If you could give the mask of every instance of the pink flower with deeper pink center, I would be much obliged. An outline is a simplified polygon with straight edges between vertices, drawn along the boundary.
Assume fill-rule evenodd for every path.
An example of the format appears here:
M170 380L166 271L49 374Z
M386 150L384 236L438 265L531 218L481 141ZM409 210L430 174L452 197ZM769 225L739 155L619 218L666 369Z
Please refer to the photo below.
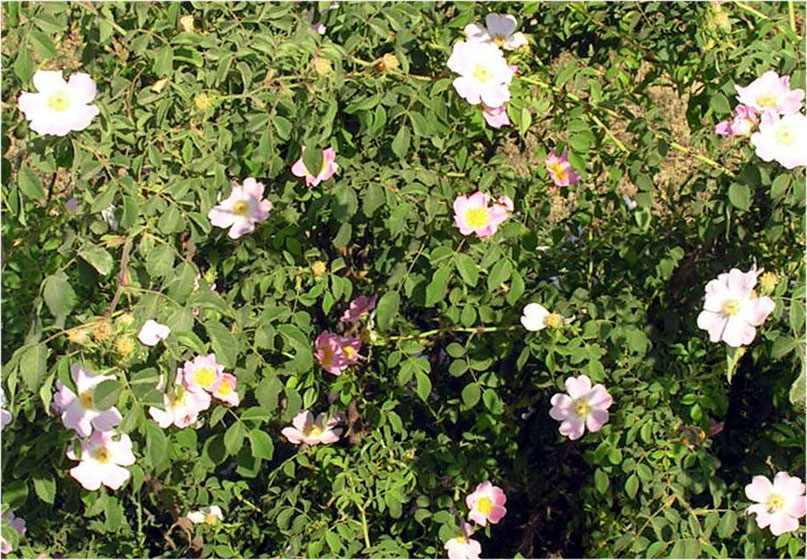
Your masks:
M215 356L216 355L212 353L206 356L197 356L191 361L186 361L183 366L182 371L182 379L185 387L192 391L204 390L212 393L224 374L224 366L217 363Z
M374 295L370 297L361 295L350 302L349 307L344 313L339 321L346 322L354 322L358 320L363 316L371 312L375 306L377 297Z
M714 130L717 135L724 136L751 136L753 130L757 125L759 121L758 113L751 107L743 105L738 105L734 110L732 120L722 121L716 125Z
M481 546L479 542L469 537L472 535L472 526L466 522L462 522L461 532L457 537L450 539L445 543L444 547L447 551L447 556L449 560L476 560L480 558L481 550Z
M17 532L21 536L26 533L26 524L25 520L15 515L9 508L3 516L3 524L8 526ZM8 542L0 536L0 554L9 554L13 549L10 542Z
M799 525L799 519L805 516L807 507L807 497L805 497L805 486L798 477L792 476L785 472L779 472L775 475L773 483L766 477L759 475L753 477L752 482L745 487L745 493L748 499L757 502L746 509L747 513L756 514L756 522L760 528L770 527L771 532L775 537L788 532L798 531Z
M478 192L468 196L460 195L455 200L453 205L455 224L462 235L476 234L478 238L486 238L496 233L498 226L508 219L513 209L513 201L505 196L499 197L496 202L492 203L488 194Z
M482 111L484 119L489 126L498 129L505 126L509 126L511 124L508 117L505 106L495 107L489 107L485 105L482 105Z
M766 296L757 297L754 290L758 276L763 271L753 268L744 273L738 269L733 269L729 272L720 274L717 279L707 282L704 309L697 318L697 326L709 332L710 341L715 342L722 341L733 348L750 344L756 336L756 327L762 325L775 306L774 300Z
M219 381L213 389L212 392L212 396L232 406L238 406L240 402L240 398L238 392L235 390L237 381L234 375L227 373L223 373Z
M489 522L493 524L497 523L503 518L506 513L506 509L504 506L506 502L506 496L502 489L494 485L489 481L485 481L477 486L474 492L466 497L466 504L469 510L468 518L471 520L484 527Z
M208 218L213 226L221 228L230 228L228 234L230 238L237 239L246 234L253 232L257 224L263 222L267 219L273 204L268 200L263 199L264 185L250 177L245 179L243 185L233 184L230 196L209 211Z
M315 175L306 168L302 155L298 161L292 166L292 173L298 177L304 177L307 186L317 186L320 182L328 180L335 174L339 167L335 160L336 155L334 149L330 147L322 151L322 166L318 173ZM306 149L303 146L303 151Z
M361 341L355 337L344 337L328 331L324 331L315 339L315 356L322 368L326 371L335 375L340 375L344 370L358 362L359 358L359 352L361 345Z
M71 376L78 392L78 396L60 381L56 382L56 393L53 400L53 404L57 411L61 413L61 419L66 428L72 429L81 437L88 437L94 429L103 432L109 431L123 419L116 406L105 410L96 410L93 398L95 389L102 381L115 380L114 376L96 375L74 363L71 367Z
M292 421L292 426L284 428L281 432L291 443L298 445L302 443L309 445L326 444L334 443L338 441L343 430L336 427L340 419L336 417L328 419L325 413L319 414L316 419L310 411L303 410L296 415Z
M552 408L549 413L551 417L561 423L559 429L560 433L572 440L579 439L584 433L586 428L593 433L599 431L609 418L607 410L613 403L613 399L602 384L598 384L592 387L590 379L585 375L575 377L568 377L565 382L567 393L556 393L551 399Z
M80 453L77 455L72 447L67 450L67 457L81 462L70 470L70 474L87 490L97 490L103 485L115 490L123 486L130 477L130 471L124 467L135 464L135 458L132 452L132 443L128 435L122 434L116 439L114 431L94 432L90 437L81 442Z
M804 97L804 90L800 89L791 90L789 86L789 76L779 76L775 71L768 71L745 87L735 85L739 102L754 109L759 112L764 112L768 111L783 114L798 113L801 108L801 102Z
M574 185L579 181L579 177L573 170L565 152L562 155L558 156L553 148L545 160L546 168L554 184L559 187Z

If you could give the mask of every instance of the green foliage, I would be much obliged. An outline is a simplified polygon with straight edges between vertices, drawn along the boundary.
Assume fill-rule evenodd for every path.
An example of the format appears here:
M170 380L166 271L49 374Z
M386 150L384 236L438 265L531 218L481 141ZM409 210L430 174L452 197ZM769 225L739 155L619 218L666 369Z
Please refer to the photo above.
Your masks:
M804 39L792 27L787 4L637 3L341 3L331 9L325 3L33 3L4 3L3 14L3 385L13 421L3 432L3 505L28 521L24 538L3 532L21 556L436 557L467 513L463 498L486 479L506 490L508 514L500 523L476 534L486 557L784 557L802 555L804 530L775 538L746 515L744 487L755 474L803 473L805 365L804 172L760 161L746 139L719 140L712 129L735 105L733 84L747 84L769 68L804 84ZM49 409L57 380L72 388L69 367L75 362L114 378L94 390L95 406L118 406L137 459L129 484L117 491L86 492L69 474L72 435ZM482 21L488 12L512 13L530 39L530 48L507 54L518 69L507 108L511 128L487 128L479 110L458 97L445 64L465 25ZM777 275L774 312L726 374L726 351L696 326L705 284L719 273L755 264ZM100 114L85 131L47 138L32 132L14 101L41 68L87 72L97 83ZM164 407L162 387L185 361L210 352L238 378L239 407L214 403L195 427L162 429L150 418L149 407ZM614 399L608 424L573 443L560 436L548 402L569 376L582 374L606 386ZM334 377L317 366L312 343L321 331L342 329L338 318L356 295L379 296L356 367ZM261 181L274 208L254 232L234 241L207 219L210 209L248 176ZM513 199L516 211L493 238L462 237L454 225L453 199L479 190ZM293 447L280 433L303 408L348 417L339 444ZM301 156L308 170L322 168L321 148L334 147L340 172L317 187L308 187L289 170ZM520 325L521 309L535 301L567 319L561 327L528 334ZM581 182L553 190L543 162L550 149L566 153ZM180 517L209 504L224 509L224 523L184 530ZM171 336L151 349L137 342L137 329L149 318L170 326ZM328 28L323 36L311 31L304 10Z

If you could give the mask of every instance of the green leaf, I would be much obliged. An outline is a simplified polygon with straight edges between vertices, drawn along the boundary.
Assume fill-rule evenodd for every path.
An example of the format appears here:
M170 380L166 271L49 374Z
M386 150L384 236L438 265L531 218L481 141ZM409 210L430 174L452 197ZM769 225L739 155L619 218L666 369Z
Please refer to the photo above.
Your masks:
M433 275L431 281L426 288L425 303L426 307L435 305L437 302L442 301L445 297L452 268L451 264L446 264L437 269Z
M28 82L34 74L34 62L29 48L20 48L14 62L13 67L14 72L21 82Z
M166 45L159 50L156 56L153 68L156 75L162 77L173 73L174 52L171 47Z
M115 380L105 380L96 386L93 392L93 405L96 410L106 410L116 405L120 394L121 386L119 382Z
M607 492L609 485L609 479L607 474L603 470L599 468L595 470L594 477L595 487L599 493L604 494Z
M505 258L500 260L494 265L487 278L487 287L489 292L494 292L504 283L509 279L513 269L511 261Z
M240 421L232 424L227 430L224 435L224 443L225 449L229 455L236 455L243 445L243 441L246 434L244 424Z
M166 435L160 427L151 421L145 423L146 441L146 456L152 467L157 468L168 462L168 441Z
M44 343L39 343L26 348L22 352L20 356L19 369L21 377L30 391L36 393L43 381L46 373L49 351Z
M394 154L400 159L404 159L409 149L410 143L410 133L407 126L403 125L398 130L392 142L391 147Z
M628 496L632 498L636 496L639 486L639 480L636 474L631 474L628 478L625 484L625 490Z
M255 389L255 396L261 407L263 407L268 414L272 414L276 411L278 403L278 397L283 388L283 384L277 376L272 376L264 379Z
M304 147L302 156L303 162L308 174L315 176L318 176L322 169L323 165L323 153L320 148Z
M472 382L465 386L462 391L461 395L464 406L469 409L474 407L479 402L481 395L481 390L479 384L475 382Z
M248 433L253 457L262 459L271 460L274 452L274 446L271 437L265 432L258 429L254 429Z
M479 275L479 270L477 265L471 257L463 253L457 253L455 256L455 262L461 277L465 283L472 287L477 284Z
M419 397L425 402L427 401L428 397L431 392L432 388L432 384L429 375L422 371L419 370L415 371L416 385L416 392Z
M48 59L56 57L57 51L52 41L48 35L41 31L37 30L29 31L28 36L31 40L34 48L39 57L43 59Z
M721 518L718 527L718 534L721 539L726 539L732 536L736 529L738 517L735 511L726 511Z
M727 114L731 112L731 108L729 103L727 99L723 94L718 92L713 95L710 100L710 106L718 115L722 115Z
M40 473L33 476L34 488L36 495L43 501L49 504L54 504L56 489L56 482L52 475L44 473Z
M46 194L38 178L27 164L23 163L20 168L17 175L18 185L21 191L29 198L33 200L45 200Z
M229 368L235 367L239 351L239 343L233 334L218 321L209 321L205 326L207 332L210 339L213 350L219 363Z
M751 193L750 189L747 185L740 183L732 183L729 188L728 194L731 204L736 208L744 211L749 209L751 205Z
M62 328L67 316L74 307L76 303L77 297L72 287L69 282L66 274L61 270L47 277L43 283L43 297L49 310L54 317L57 328Z
M400 303L400 297L397 291L390 291L383 295L378 302L376 310L376 315L379 331L388 331L393 321L398 315Z
M792 404L803 410L805 407L805 398L807 398L807 378L805 375L805 369L802 369L800 374L791 387L789 393L789 399Z
M106 250L100 247L92 245L87 245L77 254L97 270L99 274L105 276L111 272L113 268L113 258Z

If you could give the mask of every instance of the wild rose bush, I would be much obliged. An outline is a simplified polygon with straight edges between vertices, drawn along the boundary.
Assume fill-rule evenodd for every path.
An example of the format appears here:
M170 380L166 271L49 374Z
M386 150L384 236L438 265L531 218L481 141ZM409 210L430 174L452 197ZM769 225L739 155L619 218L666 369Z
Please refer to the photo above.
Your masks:
M3 4L3 271L2 552L11 556L178 557L511 557L515 556L780 557L804 555L804 385L804 19L793 4L420 4L241 4L240 3Z

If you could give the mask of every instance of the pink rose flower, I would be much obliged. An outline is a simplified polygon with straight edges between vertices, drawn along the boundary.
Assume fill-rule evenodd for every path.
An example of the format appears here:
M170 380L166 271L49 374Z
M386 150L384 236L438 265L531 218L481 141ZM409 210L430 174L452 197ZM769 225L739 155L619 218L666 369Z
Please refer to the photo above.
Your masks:
M128 435L122 434L116 439L112 431L93 433L89 438L82 441L78 456L71 446L67 452L68 459L81 461L78 465L70 469L70 473L86 490L97 490L103 485L115 490L123 486L130 477L130 471L124 467L135 464L135 458L132 452L132 443Z
M738 105L734 110L732 120L722 121L716 125L714 130L717 135L724 136L751 136L753 130L759 122L758 113L751 107L743 105Z
M749 500L757 502L746 509L747 513L756 515L756 522L760 528L770 527L771 532L775 537L787 532L798 531L800 518L805 516L807 505L807 497L805 497L805 486L798 477L791 476L785 472L779 472L775 475L773 483L766 477L759 475L753 477L752 482L745 487L745 493Z
M346 322L355 322L365 315L371 312L375 306L377 298L375 295L369 297L361 295L350 302L349 307L344 313L339 321Z
M212 392L212 396L232 406L238 406L240 402L240 398L238 392L235 390L237 381L234 375L227 373L223 373L219 381L214 388Z
M444 547L447 551L447 556L449 560L476 560L480 558L481 550L481 546L479 542L469 537L472 535L472 528L470 524L462 522L461 532L457 537L450 539L445 543Z
M763 271L754 268L744 273L734 268L730 272L720 274L717 278L706 284L705 293L704 309L697 318L698 327L708 331L711 342L724 342L733 348L750 344L756 336L756 327L762 325L775 306L774 300L766 296L757 297L754 290L758 276Z
M508 117L505 106L495 107L489 107L485 105L482 105L483 116L487 124L493 128L499 129L500 128L511 124Z
M355 337L344 337L328 331L324 331L315 339L315 356L322 368L326 371L335 375L340 375L344 370L358 362L359 358L359 352L361 345L361 341Z
M599 431L609 418L607 410L613 403L613 399L602 384L598 384L592 387L590 379L585 375L575 377L568 377L565 382L567 393L556 393L551 399L552 408L549 413L551 417L561 423L559 429L560 433L572 440L579 439L584 433L586 428L593 433Z
M460 41L454 44L452 52L447 62L448 68L460 75L453 81L453 85L458 94L472 105L476 105L482 103L490 107L499 107L510 100L509 86L512 80L513 72L511 68L507 63L500 49L494 44L488 42L470 41Z
M738 101L760 112L770 111L782 114L798 113L801 108L801 102L805 94L803 89L790 90L789 85L789 76L779 76L775 71L768 71L745 87L735 85Z
M322 167L316 175L312 174L306 167L302 157L293 165L291 170L294 175L298 177L304 177L307 186L317 186L320 182L328 180L335 174L339 167L335 160L336 155L334 149L330 147L322 151Z
M190 390L184 387L182 369L179 368L173 387L163 395L164 405L163 409L155 407L149 407L149 414L161 428L169 428L172 424L180 428L184 428L197 423L200 412L208 409L211 403L211 396L202 389ZM164 384L162 378L157 388L162 391Z
M807 116L800 113L787 114L781 117L770 112L765 112L762 116L759 131L751 135L751 142L754 146L756 155L765 162L774 160L788 169L807 165Z
M250 177L245 179L243 185L233 184L230 196L209 211L208 218L212 225L221 228L229 228L228 236L233 239L237 239L246 234L253 232L257 224L263 222L268 218L269 212L272 208L272 203L268 200L263 199L264 185Z
M154 346L162 340L166 339L170 333L170 328L151 319L149 319L144 324L139 332L138 337L141 343L147 346Z
M26 524L25 520L16 516L9 508L3 516L3 524L7 525L22 536L26 533ZM8 542L0 536L0 554L9 554L13 549L10 542Z
M325 413L319 414L315 420L313 414L309 411L303 410L296 415L292 421L292 426L284 428L281 432L291 443L298 445L302 443L309 445L326 444L335 443L339 438L343 430L336 427L340 418L334 418L328 419Z
M11 422L12 416L9 411L5 410L4 408L0 408L0 429L2 429ZM4 407L6 403L4 391L1 387L0 389L0 407Z
M455 200L453 205L455 221L455 225L462 235L476 234L478 238L486 238L496 233L498 226L508 219L513 208L513 201L507 197L500 197L492 205L488 194L477 192L469 196L460 195Z
M558 157L553 148L545 160L546 168L554 184L559 187L574 185L579 181L579 177L574 171L569 163L565 152Z
M216 355L212 353L206 356L197 356L191 361L186 361L183 366L182 371L182 377L185 387L192 391L206 390L211 393L220 381L224 372L224 366L217 363L215 356Z
M94 408L93 396L96 386L104 381L115 380L114 376L97 375L74 364L71 367L71 376L78 392L78 396L60 381L56 382L56 393L53 400L54 406L61 415L61 419L65 427L72 429L81 437L87 437L92 433L93 429L104 432L110 430L123 419L117 408L113 407L106 410L98 410Z
M489 481L485 481L477 486L474 492L466 497L466 504L469 510L468 519L484 527L489 522L496 525L506 514L506 509L504 506L506 502L506 496L502 489L494 485Z
M96 95L96 85L87 73L73 73L67 83L63 78L62 70L54 71L38 70L33 77L33 83L38 93L23 92L19 95L18 104L20 110L30 122L29 127L38 134L47 135L65 136L72 131L80 131L88 127L99 111L98 107L91 104Z
M502 14L488 13L485 19L486 26L480 26L476 24L468 24L464 29L464 34L469 41L473 41L489 43L506 50L515 50L527 44L526 36L520 32L515 32L517 25L517 21L514 16Z

